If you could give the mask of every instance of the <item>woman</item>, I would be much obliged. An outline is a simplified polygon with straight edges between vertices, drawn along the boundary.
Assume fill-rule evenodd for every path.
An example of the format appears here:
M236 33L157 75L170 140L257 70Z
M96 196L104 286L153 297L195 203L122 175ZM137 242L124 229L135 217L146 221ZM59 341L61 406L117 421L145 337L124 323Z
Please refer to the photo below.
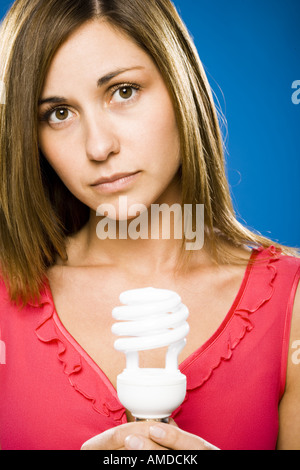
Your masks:
M6 104L1 107L1 274L1 339L6 347L6 360L0 370L0 442L3 449L247 449L300 448L296 430L300 420L299 375L296 363L290 360L300 329L299 261L295 250L279 246L239 225L234 215L225 174L221 135L210 89L195 48L170 0L114 0L16 0L5 20L1 32L1 76L6 88ZM188 341L180 356L180 367L187 377L187 399L173 414L170 424L135 422L116 397L116 376L124 369L123 355L114 350L111 311L118 304L121 291L150 285L177 291L190 310ZM176 230L184 224L175 217L168 237L163 236L160 220L150 210L155 204L161 207L192 207L187 230L179 238ZM141 355L142 366L163 367L164 351L156 350ZM186 241L203 229L204 247L186 250ZM196 210L204 204L204 226L197 224ZM137 221L135 235L130 237L130 224Z

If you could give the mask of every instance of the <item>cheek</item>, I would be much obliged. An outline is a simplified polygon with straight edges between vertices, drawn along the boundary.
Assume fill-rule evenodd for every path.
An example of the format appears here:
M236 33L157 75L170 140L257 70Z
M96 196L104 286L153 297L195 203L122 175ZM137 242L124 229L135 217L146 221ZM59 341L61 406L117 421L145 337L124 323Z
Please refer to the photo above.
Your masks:
M165 112L163 116L158 113L156 119L153 120L152 125L152 137L151 141L156 143L153 149L155 153L154 158L158 156L159 162L159 166L168 173L172 173L177 170L180 163L180 141L178 129L172 108L169 112Z
M159 100L159 105L150 105L146 107L147 111L142 114L136 122L135 133L130 133L131 137L136 139L137 144L140 148L140 156L145 162L157 165L158 161L162 167L174 167L180 165L180 139L176 120L172 105L168 99L163 100Z
M44 132L40 132L39 137L39 144L41 151L48 162L52 167L61 179L65 182L69 179L70 168L75 169L76 165L76 159L74 158L74 154L70 145L67 146L65 142L61 142L61 140L57 137L55 138L46 131Z
M41 129L38 136L39 140L39 147L42 153L50 165L55 169L59 160L59 145L57 145L57 140L52 138L51 134L46 130L48 129Z

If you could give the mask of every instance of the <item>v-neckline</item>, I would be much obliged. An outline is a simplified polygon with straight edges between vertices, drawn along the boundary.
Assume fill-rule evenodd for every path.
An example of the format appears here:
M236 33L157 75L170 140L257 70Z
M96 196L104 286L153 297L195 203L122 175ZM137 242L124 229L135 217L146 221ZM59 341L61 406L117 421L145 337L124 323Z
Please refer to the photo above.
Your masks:
M258 252L253 250L247 264L240 286L233 302L229 310L219 326L213 334L200 346L179 364L179 369L183 372L189 368L195 360L211 347L222 335L234 314L237 307L243 295L247 285L249 276L253 265L253 261ZM106 386L113 396L118 399L116 389L106 374L103 370L69 332L61 321L56 309L49 281L48 283L47 288L47 294L53 308L53 319L56 326L64 338L90 366Z

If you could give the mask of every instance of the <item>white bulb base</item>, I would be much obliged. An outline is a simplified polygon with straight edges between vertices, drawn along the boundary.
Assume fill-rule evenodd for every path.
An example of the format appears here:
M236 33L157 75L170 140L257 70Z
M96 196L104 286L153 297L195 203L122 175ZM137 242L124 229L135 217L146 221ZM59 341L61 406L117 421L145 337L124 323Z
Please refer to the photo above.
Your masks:
M135 418L141 420L162 420L171 416L172 412L178 408L185 399L186 391L186 376L182 374L179 370L169 371L166 369L139 368L135 369L125 369L117 378L117 391L119 399L123 406L130 411Z

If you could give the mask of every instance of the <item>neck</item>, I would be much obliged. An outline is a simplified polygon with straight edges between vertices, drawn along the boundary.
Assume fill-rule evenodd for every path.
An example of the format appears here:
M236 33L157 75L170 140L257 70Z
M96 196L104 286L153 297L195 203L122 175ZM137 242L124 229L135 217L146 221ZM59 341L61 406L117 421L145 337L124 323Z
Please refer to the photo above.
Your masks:
M149 273L153 274L176 270L182 255L184 234L186 236L185 211L180 202L180 194L173 191L166 194L144 211L133 214L123 220L116 220L103 216L99 216L95 211L91 211L89 222L73 239L74 244L70 245L69 260L72 265L100 265L117 266L125 271ZM197 259L204 254L204 250L197 250ZM204 219L200 219L200 232L203 227ZM126 202L119 198L119 204Z
M182 227L182 221L177 214L169 218L167 211L160 213L152 211L149 209L130 219L119 221L112 220L105 217L97 217L96 213L92 211L85 233L86 240L85 244L88 250L90 261L92 256L95 262L107 263L113 265L118 265L120 268L132 270L135 268L141 269L147 266L149 270L154 271L161 270L163 266L167 266L171 269L176 265L181 251L182 241L182 237L178 237L178 227Z

